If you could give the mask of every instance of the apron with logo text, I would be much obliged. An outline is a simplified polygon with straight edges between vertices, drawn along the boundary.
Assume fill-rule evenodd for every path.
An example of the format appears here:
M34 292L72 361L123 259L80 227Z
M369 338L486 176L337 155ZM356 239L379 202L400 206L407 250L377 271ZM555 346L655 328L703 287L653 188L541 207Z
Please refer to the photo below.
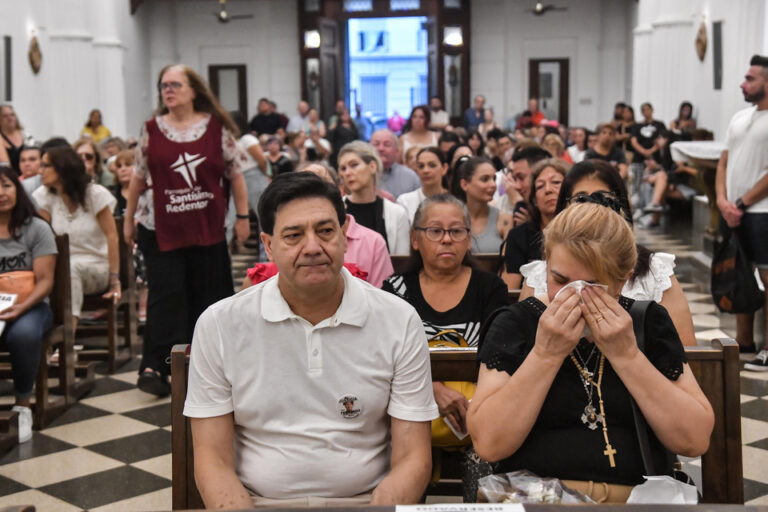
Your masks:
M154 200L156 236L160 250L167 251L190 246L209 246L222 242L225 238L225 219L228 197L228 188L225 184L225 164L221 145L222 135L222 125L215 117L211 117L205 132L201 138L188 142L176 142L169 139L161 132L154 117L145 124L150 139L147 150L147 166L151 174Z

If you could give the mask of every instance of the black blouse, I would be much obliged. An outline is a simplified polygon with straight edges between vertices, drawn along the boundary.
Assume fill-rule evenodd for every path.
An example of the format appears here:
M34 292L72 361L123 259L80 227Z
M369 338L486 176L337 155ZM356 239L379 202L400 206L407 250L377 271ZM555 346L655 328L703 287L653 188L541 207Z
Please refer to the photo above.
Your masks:
M527 438L516 452L499 463L498 473L526 469L542 477L556 477L561 479L590 480L629 485L636 485L643 482L644 468L636 433L630 399L630 394L606 359L602 386L609 440L616 452L615 457L616 467L610 468L608 457L603 454L605 446L601 425L591 431L580 419L589 400L578 371L570 358L566 358L557 373L539 414ZM541 301L533 297L510 306L492 320L479 352L479 359L489 368L513 374L523 362L534 346L539 319L546 307ZM646 316L644 353L654 367L671 380L677 380L683 371L683 364L687 361L681 341L666 310L655 302L650 304ZM671 460L667 451L649 429L650 444L655 467L671 472ZM592 343L582 338L576 348L583 359L587 359L591 351L595 349L587 366L593 371L600 354ZM634 301L620 296L619 303L628 311ZM596 389L591 400L595 408L599 409Z
M505 249L504 258L505 268L508 273L520 274L520 267L532 261L542 259L542 231L534 222L530 221L510 230L505 241Z
M464 338L469 346L477 346L482 325L491 313L507 304L507 288L504 282L496 275L473 268L467 288L461 300L455 307L443 312L436 311L424 299L420 285L418 271L395 275L387 279L383 284L382 289L400 296L414 307L422 320L426 335L429 339L442 330L453 329Z

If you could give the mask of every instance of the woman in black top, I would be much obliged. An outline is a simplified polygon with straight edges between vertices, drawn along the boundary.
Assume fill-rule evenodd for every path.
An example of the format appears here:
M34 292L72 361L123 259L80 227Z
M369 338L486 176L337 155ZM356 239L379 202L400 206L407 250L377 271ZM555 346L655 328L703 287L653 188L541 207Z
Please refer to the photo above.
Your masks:
M468 259L471 241L470 232L470 217L465 205L451 194L439 194L426 198L416 211L411 233L412 257L412 268L403 274L396 274L385 281L381 289L398 295L414 306L422 320L427 338L432 340L440 331L450 330L455 332L444 336L454 341L460 336L472 347L478 346L481 327L490 314L507 303L507 288L496 275L471 268ZM457 431L466 432L465 416L469 403L463 394L439 382L433 382L433 390L441 417L445 417ZM465 496L473 501L476 494L473 483L477 478L465 480ZM471 471L477 474L478 469L476 461Z
M507 303L507 288L496 275L471 268L468 258L471 240L469 233L469 214L462 202L449 194L439 194L425 199L416 212L411 233L412 255L412 268L403 274L396 274L385 281L381 289L397 294L413 305L421 317L427 338L432 339L437 333L451 328L472 347L478 346L480 327L484 320L494 311ZM464 418L467 402L461 394L436 381L433 386L437 403L441 414L450 418L458 430L465 431Z
M626 500L632 486L643 482L644 467L634 424L630 398L634 399L648 424L652 458L662 473L671 474L672 460L665 451L694 457L706 451L714 422L712 408L693 377L678 335L665 309L653 302L648 306L644 328L645 349L639 350L628 310L634 301L618 295L634 267L637 252L631 226L614 210L598 204L576 203L559 214L544 231L544 250L547 263L547 294L540 299L532 297L509 307L492 320L479 355L482 364L476 393L468 412L467 421L477 454L490 461L500 461L499 472L525 468L543 477L594 483L595 495L610 501ZM587 286L581 293L566 284L579 280L606 286Z
M531 200L530 210L531 220L510 230L504 244L503 250L504 266L502 273L502 278L510 289L520 289L523 280L520 270L521 266L531 261L541 259L541 232L555 216L558 196L561 185L567 172L567 168L565 162L559 159L551 158L539 162L531 172L530 181L531 190L529 196Z

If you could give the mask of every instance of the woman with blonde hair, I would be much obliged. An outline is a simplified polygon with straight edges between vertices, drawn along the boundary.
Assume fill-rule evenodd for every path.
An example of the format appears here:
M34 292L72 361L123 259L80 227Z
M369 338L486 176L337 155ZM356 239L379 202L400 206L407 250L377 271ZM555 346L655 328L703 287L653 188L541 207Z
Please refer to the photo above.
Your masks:
M237 143L238 128L199 75L185 65L170 65L161 70L157 82L158 106L154 116L144 124L137 150L134 175L130 183L123 230L127 240L135 235L134 220L139 196L148 186L153 191L152 211L142 210L138 219L138 244L145 258L149 292L143 355L138 386L141 390L160 396L169 395L170 389L167 379L171 369L166 361L172 345L190 342L197 317L211 304L234 293L230 261L225 238L225 216L231 188L236 208L235 234L241 242L249 236L248 196L242 172L247 161Z
M497 473L525 469L543 477L557 477L571 488L590 494L595 501L623 502L648 473L635 424L632 401L636 402L637 421L645 421L650 428L647 455L658 474L672 474L675 454L696 457L707 450L714 422L713 411L688 366L682 343L666 310L654 302L640 303L619 294L633 271L638 253L631 227L621 215L601 204L575 203L564 210L544 229L544 252L547 268L547 292L503 309L492 321L481 342L479 383L467 415L467 423L477 454L488 461L498 461Z
M387 244L390 255L408 255L410 246L408 213L402 206L377 195L377 182L382 170L382 163L375 149L367 142L355 141L342 146L338 156L338 172L348 193L344 199L348 213L354 216L358 223L381 234Z

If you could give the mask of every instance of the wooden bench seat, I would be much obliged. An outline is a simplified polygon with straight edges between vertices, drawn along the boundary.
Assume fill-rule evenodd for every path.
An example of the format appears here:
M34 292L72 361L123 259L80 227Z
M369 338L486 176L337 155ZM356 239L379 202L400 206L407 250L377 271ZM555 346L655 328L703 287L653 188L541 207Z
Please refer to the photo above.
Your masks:
M714 339L709 346L689 347L685 349L692 370L700 386L712 405L715 416L715 423L711 438L709 450L702 456L702 477L703 503L719 503L744 504L741 444L741 423L739 389L739 347L733 339ZM189 420L183 414L189 363L188 345L178 345L173 348L171 356L172 388L172 488L173 510L203 508L203 504L194 481L194 458ZM449 380L476 381L478 370L475 352L470 351L434 351L430 354L433 381ZM461 495L460 487L452 486L455 495Z

